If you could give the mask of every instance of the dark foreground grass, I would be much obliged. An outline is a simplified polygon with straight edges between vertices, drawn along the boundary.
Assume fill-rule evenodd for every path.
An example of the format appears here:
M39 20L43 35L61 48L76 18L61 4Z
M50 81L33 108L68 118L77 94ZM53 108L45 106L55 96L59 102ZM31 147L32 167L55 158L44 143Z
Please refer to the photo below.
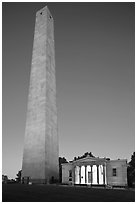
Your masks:
M134 202L135 200L135 192L131 190L123 189L101 189L85 187L76 187L64 186L44 185L31 185L11 184L4 184L2 188L3 193L2 196L2 201L5 202L51 202L49 201L56 202L87 202L85 201L94 202Z

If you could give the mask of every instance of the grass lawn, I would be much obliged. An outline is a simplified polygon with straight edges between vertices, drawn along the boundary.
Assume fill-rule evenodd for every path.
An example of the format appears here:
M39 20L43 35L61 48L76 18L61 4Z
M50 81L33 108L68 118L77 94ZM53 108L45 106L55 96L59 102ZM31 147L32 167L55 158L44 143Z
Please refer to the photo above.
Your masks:
M84 187L59 186L49 185L31 185L11 184L4 184L2 187L2 201L5 202L45 202L43 201L51 202L49 201L56 202L87 202L85 201L93 202L91 201L98 202L134 202L135 200L135 192L131 190L123 189L104 189Z

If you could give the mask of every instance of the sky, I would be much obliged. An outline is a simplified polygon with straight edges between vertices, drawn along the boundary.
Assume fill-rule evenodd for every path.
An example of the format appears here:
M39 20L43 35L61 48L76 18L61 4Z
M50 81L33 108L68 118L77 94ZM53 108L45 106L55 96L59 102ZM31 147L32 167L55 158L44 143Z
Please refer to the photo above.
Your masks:
M31 62L35 20L35 13L40 9L47 5L54 19L55 54L56 64L57 99L58 119L59 151L59 156L65 157L68 161L87 152L92 152L94 156L104 157L108 157L112 159L126 159L130 161L131 156L135 149L135 87L135 56L135 50L134 46L135 42L135 36L134 3L95 3L91 2L87 3L58 3L60 2L52 3L3 3L2 14L2 92L2 124L2 147L2 173L7 175L11 178L15 178L16 173L22 168L22 162L26 117Z

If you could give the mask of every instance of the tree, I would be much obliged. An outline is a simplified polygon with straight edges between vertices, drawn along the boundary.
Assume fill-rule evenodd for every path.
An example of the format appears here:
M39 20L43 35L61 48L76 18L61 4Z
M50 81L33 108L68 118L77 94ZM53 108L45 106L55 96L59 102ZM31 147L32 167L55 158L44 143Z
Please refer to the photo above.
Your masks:
M6 184L8 181L8 176L6 175L2 175L2 183Z
M68 163L65 157L59 157L59 180L60 184L62 181L62 165L60 164L67 163Z
M21 183L21 176L22 170L18 171L18 173L16 174L17 178L16 176L16 181L17 183Z
M74 157L74 161L84 158L86 158L88 156L93 157L95 156L91 153L93 152L85 152L82 156Z
M130 187L134 187L135 185L135 151L131 157L131 161L128 163L127 174L128 186Z

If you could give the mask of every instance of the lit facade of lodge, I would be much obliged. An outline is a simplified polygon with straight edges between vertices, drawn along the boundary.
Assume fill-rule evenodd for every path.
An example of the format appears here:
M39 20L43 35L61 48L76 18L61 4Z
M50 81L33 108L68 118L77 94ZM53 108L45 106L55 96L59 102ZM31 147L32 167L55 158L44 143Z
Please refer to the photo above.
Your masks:
M62 164L62 183L66 184L70 184L74 185L75 184L96 185L100 185L119 186L127 186L127 160L125 159L119 160L121 159L115 160L111 160L109 159L96 157L87 155L85 158L83 158L71 161L72 162Z

